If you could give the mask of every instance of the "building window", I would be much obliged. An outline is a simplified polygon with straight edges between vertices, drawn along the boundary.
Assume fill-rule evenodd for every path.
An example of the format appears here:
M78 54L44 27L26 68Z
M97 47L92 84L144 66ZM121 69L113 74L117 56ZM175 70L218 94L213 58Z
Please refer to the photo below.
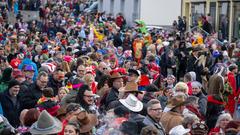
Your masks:
M114 0L110 0L110 12L113 16L114 12Z
M223 3L219 3L219 14L218 12L219 18L219 31L222 33L218 34L221 36L219 38L223 40L226 39L227 41L228 37L229 29L229 24L230 8L230 3L228 2L221 2Z
M137 19L139 19L139 0L134 0L133 7L134 5L133 10L134 8L133 15L133 21Z
M99 3L99 10L102 11L103 11L103 0L100 0Z
M216 14L216 2L211 2L210 5L210 17L212 18L208 19L208 20L210 24L211 24L213 29L215 30L215 26Z
M238 39L240 38L240 2L234 2L233 7L233 18L232 22L233 28L233 38Z
M192 3L192 8L191 6L192 14L192 26L198 26L198 23L201 17L201 16L205 15L206 3L205 2L203 3Z
M124 13L125 7L125 0L121 0L121 12Z

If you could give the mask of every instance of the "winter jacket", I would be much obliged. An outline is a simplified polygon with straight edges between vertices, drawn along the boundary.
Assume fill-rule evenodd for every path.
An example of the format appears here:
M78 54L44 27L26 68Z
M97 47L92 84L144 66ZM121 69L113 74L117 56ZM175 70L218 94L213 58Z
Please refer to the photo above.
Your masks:
M96 71L96 75L95 80L97 82L99 82L102 77L104 74L105 73L103 73L97 69Z
M59 82L55 80L54 79L51 75L49 78L48 84L49 85L47 86L52 88L54 92L54 96L56 96L58 93L58 89L63 86L62 84L64 83L60 82Z
M38 87L36 82L35 82L29 86L29 89L25 90L23 94L22 92L22 108L24 109L28 109L33 108L37 105L37 101L42 97L42 90Z
M207 103L207 97L201 92L199 93L195 96L199 98L198 103L199 107L199 111L204 117L206 115Z
M168 111L170 112L163 113L162 117L161 117L160 121L162 124L167 134L168 132L169 134L169 132L172 128L176 126L181 125L184 118L183 118L182 114L180 114L176 112Z
M219 116L224 110L224 103L219 96L217 96L209 95L207 98L207 105L206 120L206 124L210 130L211 129L214 128L216 124L217 120Z
M146 117L137 113L131 112L133 113L130 113L128 121L134 122L137 123L138 127L138 131L137 131L140 135L141 130L145 125L143 122L145 118Z
M107 96L106 101L106 106L109 106L111 103L112 102L116 100L118 100L118 95L119 93L117 89L116 88L112 88Z
M150 117L151 116L146 116L144 120L143 119L143 123L147 126L153 126L157 128L159 132L159 134L157 135L165 135L165 131L161 123L159 122L157 122Z
M196 64L197 58L192 55L191 55L188 60L187 67L187 72L195 71L196 67Z
M0 93L0 102L2 103L2 107L4 114L4 115L8 120L11 125L16 128L16 126L17 128L20 124L19 118L21 110L20 105L20 98L19 94L16 98L16 102L15 106L11 98L11 95L10 95L8 90L4 91L6 92Z

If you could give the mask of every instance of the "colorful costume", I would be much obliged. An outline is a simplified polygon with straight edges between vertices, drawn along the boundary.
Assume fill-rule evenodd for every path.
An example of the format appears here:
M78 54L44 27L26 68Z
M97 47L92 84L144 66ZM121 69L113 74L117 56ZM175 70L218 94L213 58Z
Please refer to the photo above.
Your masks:
M142 59L142 49L144 46L144 42L142 40L138 40L136 39L133 43L133 47L134 57L138 64L139 64L141 59Z

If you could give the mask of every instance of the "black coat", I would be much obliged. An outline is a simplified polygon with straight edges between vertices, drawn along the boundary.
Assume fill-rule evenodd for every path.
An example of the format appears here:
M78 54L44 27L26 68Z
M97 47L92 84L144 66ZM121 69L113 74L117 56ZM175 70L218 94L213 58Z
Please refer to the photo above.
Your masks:
M199 99L198 102L199 107L199 111L204 117L206 115L207 103L207 97L201 92L196 95Z
M58 89L63 86L62 83L63 82L58 82L55 80L54 79L51 75L48 82L48 87L51 87L52 88L54 92L54 96L56 96L58 93Z
M28 87L30 88L26 90L22 95L21 101L22 109L27 109L34 108L36 106L37 102L42 96L42 90L39 90L41 89L37 86L36 82L32 84Z
M97 68L96 73L95 81L98 82L99 82L102 77L104 74L105 73L103 73L99 70Z
M115 47L117 47L122 46L123 42L122 41L119 33L115 35L114 35L113 39L114 37L113 43Z
M208 97L207 107L206 118L206 124L210 130L211 129L214 128L216 124L218 118L224 110L224 107L223 102L221 105L220 103L224 101L221 101L219 97L212 96L210 95L210 96L214 98L210 98Z
M188 60L187 67L187 72L195 71L197 63L196 64L197 58L192 55L191 55Z
M15 106L13 102L11 99L11 97L8 90L4 91L6 92L0 93L0 100L2 107L4 115L8 120L11 125L16 128L20 125L20 121L19 118L21 110L20 105L20 97L18 94L17 99Z
M119 93L117 89L113 88L112 88L106 98L106 105L107 107L114 101L118 100L118 97Z

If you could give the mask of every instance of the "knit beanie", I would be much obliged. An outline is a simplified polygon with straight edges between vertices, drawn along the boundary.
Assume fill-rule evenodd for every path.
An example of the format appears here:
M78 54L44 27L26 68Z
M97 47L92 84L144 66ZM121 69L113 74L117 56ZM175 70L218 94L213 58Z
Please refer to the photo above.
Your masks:
M13 79L9 82L8 89L9 89L17 85L21 86L20 85L20 82L16 81L18 80Z

